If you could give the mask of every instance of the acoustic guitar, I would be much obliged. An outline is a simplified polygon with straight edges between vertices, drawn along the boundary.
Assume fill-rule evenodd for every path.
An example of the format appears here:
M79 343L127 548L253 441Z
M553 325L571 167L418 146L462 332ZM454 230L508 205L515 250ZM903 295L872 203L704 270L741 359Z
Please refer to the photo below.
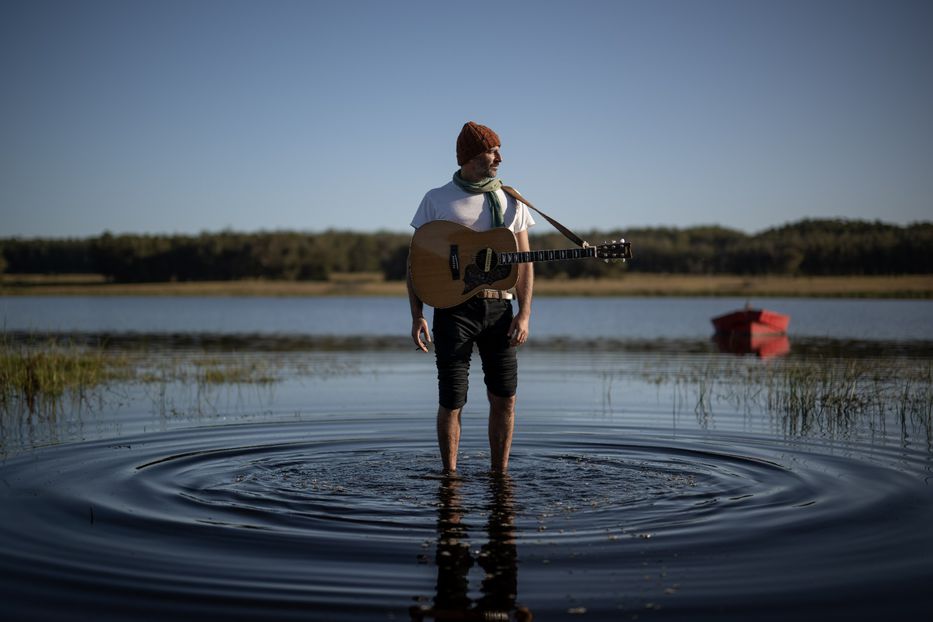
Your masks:
M507 228L496 228L485 231L475 231L465 226L448 221L439 220L427 223L417 229L412 239L410 250L410 272L415 292L422 301L435 308L447 308L463 303L483 289L507 290L515 286L518 276L516 266L522 263L591 258L624 260L632 257L629 243L622 240L595 246L558 250L519 251L514 234Z

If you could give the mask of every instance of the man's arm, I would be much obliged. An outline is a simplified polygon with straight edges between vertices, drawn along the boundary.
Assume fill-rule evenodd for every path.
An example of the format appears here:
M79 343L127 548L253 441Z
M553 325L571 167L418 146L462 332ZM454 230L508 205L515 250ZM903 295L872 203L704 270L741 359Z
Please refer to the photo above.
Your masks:
M411 335L414 342L420 351L429 352L425 340L430 344L431 340L430 331L427 321L424 317L423 312L424 305L415 292L411 277L411 259L409 255L407 262L406 276L407 274L407 287L412 319ZM423 333L425 337L424 341L421 336Z
M509 329L510 343L514 346L523 344L528 339L533 292L534 273L533 264L529 263L522 263L517 266L518 272L518 278L516 286L516 292L519 309ZM519 251L529 251L530 247L527 230L524 230L516 234Z

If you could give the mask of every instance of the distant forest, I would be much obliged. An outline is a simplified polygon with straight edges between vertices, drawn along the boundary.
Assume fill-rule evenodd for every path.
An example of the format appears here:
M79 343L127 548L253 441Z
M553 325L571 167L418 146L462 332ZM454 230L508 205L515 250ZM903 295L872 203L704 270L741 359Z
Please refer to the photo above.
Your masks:
M333 273L381 272L388 281L404 279L409 235L404 233L329 231L317 233L279 232L244 233L226 231L193 235L113 235L109 233L82 239L0 239L0 271L12 274L58 274L95 273L115 282L150 282L258 279L289 280L325 280ZM630 270L645 273L773 275L854 275L933 274L933 223L918 223L903 227L879 222L844 220L804 220L751 235L718 226L684 228L644 228L622 231L578 232L593 244L623 237L632 244L634 259L627 264L607 264L597 260L537 263L536 275L547 278L574 277L616 278ZM549 226L542 222L532 240L532 249L570 248L574 246L557 232L540 232Z

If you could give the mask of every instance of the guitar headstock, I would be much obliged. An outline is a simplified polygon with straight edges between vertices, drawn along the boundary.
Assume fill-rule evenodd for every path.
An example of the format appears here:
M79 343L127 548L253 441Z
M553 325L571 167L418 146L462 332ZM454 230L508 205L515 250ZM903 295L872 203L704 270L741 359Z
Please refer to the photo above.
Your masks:
M596 246L596 256L601 259L604 259L607 263L611 260L619 260L624 261L632 258L631 247L630 243L623 239L618 240L614 240Z

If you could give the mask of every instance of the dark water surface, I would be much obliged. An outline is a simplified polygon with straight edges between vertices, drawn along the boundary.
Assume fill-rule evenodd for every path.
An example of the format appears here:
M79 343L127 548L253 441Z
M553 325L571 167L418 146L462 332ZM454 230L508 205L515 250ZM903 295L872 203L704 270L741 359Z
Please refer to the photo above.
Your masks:
M520 401L510 473L504 478L489 474L481 377L473 370L458 476L441 476L433 426L433 360L389 339L340 345L321 331L296 331L298 347L282 347L291 340L216 342L197 331L168 329L147 364L206 355L232 361L262 361L273 370L274 382L209 385L180 381L118 383L63 400L57 408L32 413L7 404L0 419L0 612L10 620L258 620L570 620L927 619L933 608L933 459L929 391L929 343L889 328L797 337L789 356L771 360L718 354L698 323L657 335L662 347L644 347L649 338L587 327L578 340L561 328L521 353ZM820 410L796 410L778 385L785 371L814 360L820 369L860 372L850 392L878 397L838 409L823 395ZM131 323L114 332L129 349L143 347L125 335L159 333L151 325ZM107 333L107 326L45 326L45 330ZM618 300L589 324L611 325ZM255 323L228 333L260 335ZM582 323L569 300L567 324ZM377 305L373 322L387 313ZM846 319L836 306L836 324Z
M361 415L292 423L216 426L51 447L10 460L3 467L1 597L13 619L173 619L207 615L232 619L408 619L410 607L514 612L525 606L540 619L563 619L583 612L593 619L644 618L761 619L869 619L897 612L899 619L920 619L929 612L933 513L927 456L898 450L818 442L781 442L751 434L666 433L593 418L523 422L508 478L489 476L482 444L472 439L457 479L438 477L436 456L422 416ZM883 455L866 462L861 453Z

